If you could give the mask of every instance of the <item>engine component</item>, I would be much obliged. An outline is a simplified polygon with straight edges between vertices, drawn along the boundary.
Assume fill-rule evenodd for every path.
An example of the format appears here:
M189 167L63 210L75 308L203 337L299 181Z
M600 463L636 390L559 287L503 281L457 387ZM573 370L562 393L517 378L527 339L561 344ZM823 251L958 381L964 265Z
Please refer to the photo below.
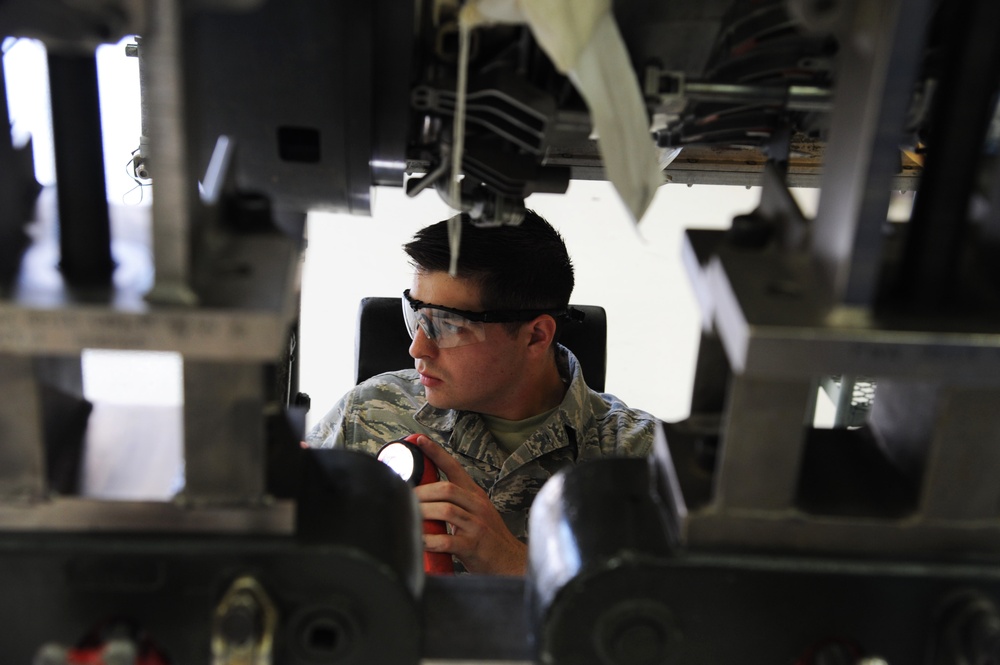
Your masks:
M253 577L242 577L235 580L221 600L215 611L213 622L212 647L213 665L271 665L276 629L278 621L277 611L265 589Z
M668 595L658 583L655 561L671 555L673 540L660 511L651 469L645 460L622 460L580 465L553 477L537 496L529 517L529 608L534 627L534 646L538 662L614 665L665 663L679 637Z

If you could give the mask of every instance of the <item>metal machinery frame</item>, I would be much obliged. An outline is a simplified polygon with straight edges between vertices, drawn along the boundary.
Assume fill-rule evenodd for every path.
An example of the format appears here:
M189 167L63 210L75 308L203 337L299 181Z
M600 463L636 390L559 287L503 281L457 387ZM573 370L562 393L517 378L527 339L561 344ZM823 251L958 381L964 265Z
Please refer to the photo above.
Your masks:
M414 499L396 477L367 456L297 447L293 374L284 372L297 316L297 273L305 211L325 207L366 214L371 185L407 186L414 193L447 177L455 98L454 3L225 0L0 1L0 34L42 37L48 50L59 191L39 193L28 149L0 136L0 573L6 589L0 660L56 665L99 655L108 663L414 663L422 661L581 663L988 663L1000 655L1000 483L1000 327L997 283L1000 189L995 162L1000 4L987 0L935 3L930 0L615 2L614 13L638 74L660 147L684 150L664 172L667 181L762 184L760 207L724 232L689 230L684 255L705 322L689 419L665 425L650 459L608 460L559 473L538 495L532 514L528 578L423 578ZM563 192L569 177L603 177L585 106L522 26L497 26L474 33L461 205L502 220L533 191ZM86 348L170 350L184 354L186 487L172 503L103 503L76 496L55 482L60 443L85 424L79 353ZM153 177L152 254L113 241L122 213L105 202L93 48L132 33L142 72L144 134L135 168ZM817 383L832 375L876 379L876 400L861 426L813 430L810 415ZM891 189L918 189L910 221L886 224ZM804 218L787 187L804 184L822 188L817 219Z

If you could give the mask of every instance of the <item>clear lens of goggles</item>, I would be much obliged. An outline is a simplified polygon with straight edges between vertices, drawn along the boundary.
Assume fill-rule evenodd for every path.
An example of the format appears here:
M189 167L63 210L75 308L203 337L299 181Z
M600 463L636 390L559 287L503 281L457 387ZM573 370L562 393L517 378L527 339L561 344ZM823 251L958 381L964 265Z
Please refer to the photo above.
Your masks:
M403 316L411 339L415 338L418 326L427 338L432 341L441 349L450 348L482 342L486 340L486 328L484 323L473 321L452 312L426 307L413 310L405 298L402 303Z

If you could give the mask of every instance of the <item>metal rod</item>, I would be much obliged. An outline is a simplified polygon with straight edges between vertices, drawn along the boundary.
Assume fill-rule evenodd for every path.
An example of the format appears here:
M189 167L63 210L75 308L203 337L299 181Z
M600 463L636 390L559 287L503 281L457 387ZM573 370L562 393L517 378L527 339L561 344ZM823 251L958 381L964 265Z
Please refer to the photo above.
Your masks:
M785 109L795 111L811 111L826 112L832 108L832 94L828 89L812 86L773 86L734 84L690 81L684 84L683 96L690 100L725 103L749 103L780 104Z
M139 69L140 113L140 132L138 152L133 162L136 176L140 178L151 178L148 162L149 156L149 119L148 86L147 77L148 67L141 37L136 36L135 42L126 46L126 55L137 58Z
M854 392L854 388L857 381L856 377L849 375L843 375L841 379L839 391L837 395L834 422L834 427L842 428L850 425L851 421L851 409L853 401Z
M930 4L927 0L894 0L880 3L857 3L849 34L842 35L830 135L821 182L822 192L814 228L812 247L830 283L836 301L860 306L871 305L877 291L892 178L899 166L899 144L923 48L923 36Z
M0 442L4 444L0 448L0 504L10 501L37 501L43 497L46 489L42 417L38 386L32 358L0 353Z
M2 62L2 55L0 55L0 114L0 125L5 129L4 133L0 137L0 165L6 167L3 172L10 173L7 168L13 169L13 156L14 152L11 135L11 126L9 120L9 110L6 87L5 72ZM4 180L9 180L9 178L4 178Z
M1000 72L1000 40L995 39L1000 23L1000 5L993 0L981 0L973 3L948 3L946 9L951 20L945 48L945 73L935 96L926 164L911 218L904 257L898 283L907 290L908 299L914 306L934 309L955 300L957 275L965 241L969 235L968 207L980 162L985 132L992 115L996 85Z
M69 285L97 285L110 283L114 268L111 252L111 238L106 190L96 58L95 53L60 52L49 50L48 60L58 196L61 259L60 268Z
M140 64L146 84L143 101L146 106L150 148L150 168L155 177L153 185L153 234L156 283L147 298L154 302L179 305L195 305L198 299L192 288L192 248L197 201L197 183L195 173L191 166L190 147L185 119L187 106L183 59L183 11L179 0L152 0L150 4L150 30L144 37L140 52L144 52Z
M4 70L0 59L0 126L3 130L0 134L0 174L5 174L0 179L0 283L10 280L15 272L21 248L26 242L22 227L24 220L20 218L21 207L19 200L18 176L16 158L11 136Z

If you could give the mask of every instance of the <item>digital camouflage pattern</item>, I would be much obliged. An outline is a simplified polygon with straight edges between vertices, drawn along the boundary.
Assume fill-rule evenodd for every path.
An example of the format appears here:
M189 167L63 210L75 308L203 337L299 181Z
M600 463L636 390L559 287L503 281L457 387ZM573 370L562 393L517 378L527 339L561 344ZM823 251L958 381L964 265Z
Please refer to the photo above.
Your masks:
M614 456L647 456L650 452L658 421L650 414L629 408L613 395L597 393L586 386L577 359L564 347L559 347L560 372L570 385L561 406L506 460L483 419L473 412L436 409L425 402L423 390L416 370L397 371L370 378L347 394L308 434L307 443L313 447L345 448L375 454L382 445L413 433L421 433L442 444L488 494L511 532L523 541L527 536L527 515L535 496L547 480L564 467L588 460Z

